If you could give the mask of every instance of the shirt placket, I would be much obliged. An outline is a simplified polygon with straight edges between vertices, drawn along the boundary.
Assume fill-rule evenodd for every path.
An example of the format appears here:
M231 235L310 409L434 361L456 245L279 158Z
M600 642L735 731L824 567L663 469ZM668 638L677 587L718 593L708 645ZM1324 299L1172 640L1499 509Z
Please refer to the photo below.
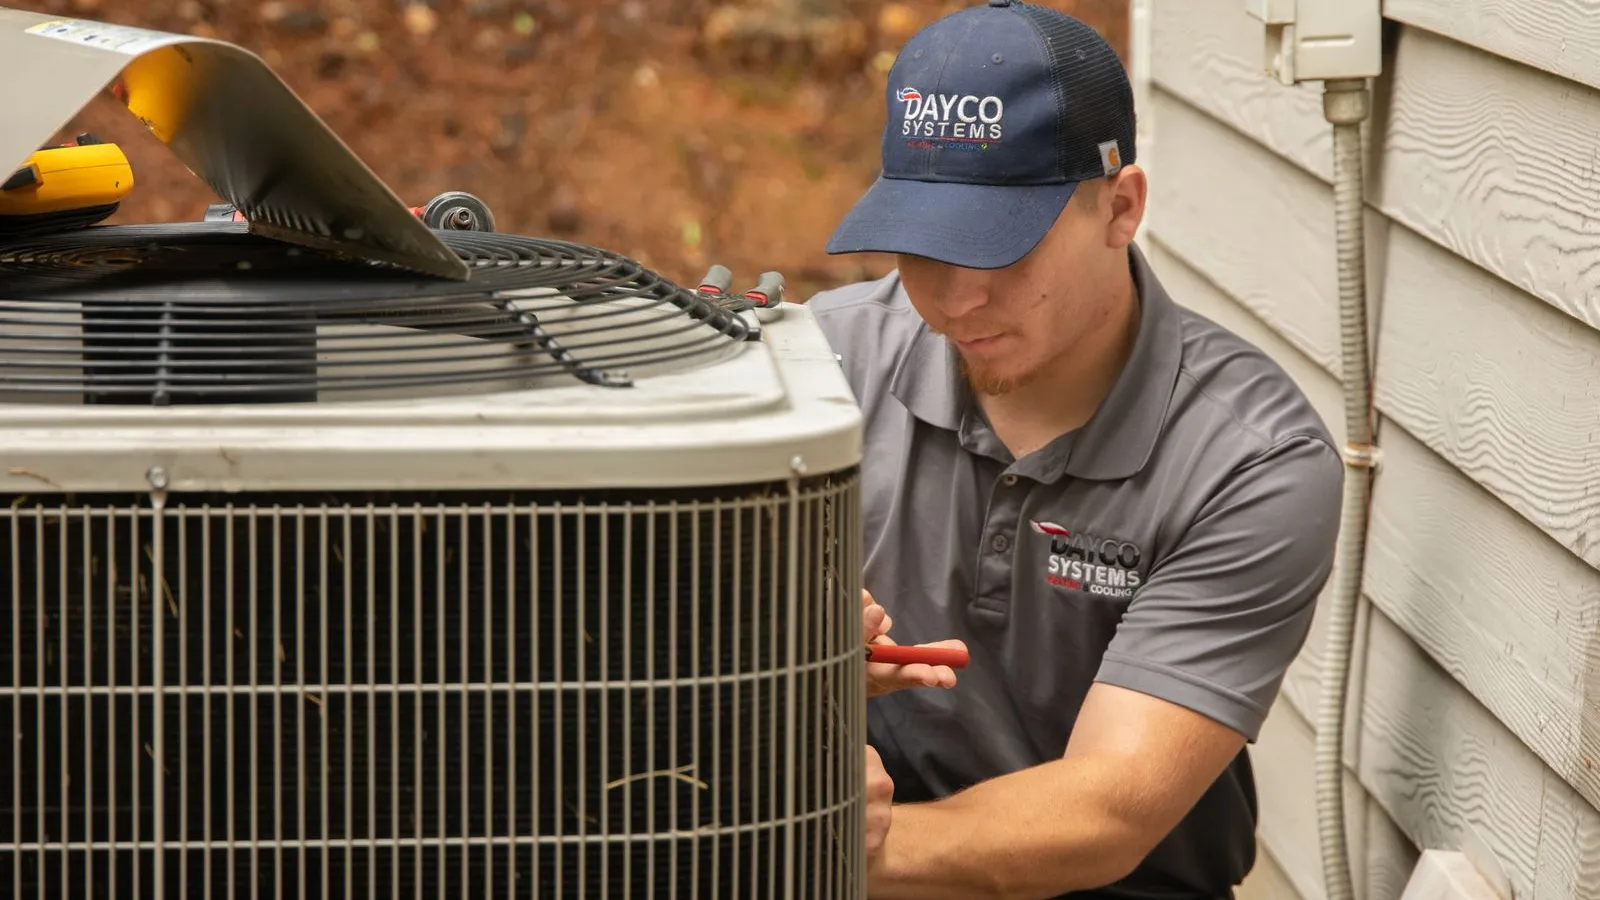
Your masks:
M1013 578L1013 560L1017 539L1016 527L1025 496L1025 481L1010 469L1015 463L1010 454L979 415L969 409L961 425L961 444L967 452L986 459L993 467L990 471L1001 469L988 490L974 570L973 609L991 613L1006 613L1010 607Z
M1007 612L1010 607L1014 580L1017 527L1026 496L1027 482L1014 473L1006 470L994 483L985 512L982 535L978 550L974 604L984 610L1001 613Z
M1008 614L1011 608L1015 584L1020 522L1031 493L1037 487L1057 481L1062 475L1073 442L1072 435L1064 435L1039 452L1022 460L1014 460L1000 440L981 418L970 411L963 419L960 431L962 447L968 452L991 460L1004 468L996 478L988 495L975 567L973 609L992 614Z

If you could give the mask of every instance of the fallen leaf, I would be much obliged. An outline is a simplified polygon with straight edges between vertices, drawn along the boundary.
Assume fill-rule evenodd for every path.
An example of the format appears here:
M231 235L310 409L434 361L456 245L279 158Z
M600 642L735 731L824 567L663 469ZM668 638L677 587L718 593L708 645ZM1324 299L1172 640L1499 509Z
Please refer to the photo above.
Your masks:
M730 41L743 26L745 15L744 10L731 6L720 6L707 17L702 28L702 39L708 46L717 47Z
M348 16L341 16L334 19L330 27L330 35L339 40L349 40L360 31L360 24L355 18Z
M878 15L877 28L880 34L886 40L899 45L915 34L923 24L919 16L907 3L889 3L881 7Z
M429 6L419 3L409 3L406 8L403 15L404 26L413 36L424 37L433 33L438 26L438 17L436 12Z

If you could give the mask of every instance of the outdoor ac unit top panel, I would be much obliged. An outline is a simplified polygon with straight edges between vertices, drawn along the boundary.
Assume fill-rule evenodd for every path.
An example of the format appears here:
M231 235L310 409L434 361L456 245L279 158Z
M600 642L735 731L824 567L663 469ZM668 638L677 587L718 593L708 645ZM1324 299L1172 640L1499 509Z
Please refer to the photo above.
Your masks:
M831 348L805 305L784 304L782 317L764 325L761 340L739 343L726 357L703 366L639 379L626 389L567 382L528 390L455 397L308 404L157 407L0 405L0 489L14 493L141 491L163 486L172 491L647 488L752 483L844 470L860 462L862 416Z

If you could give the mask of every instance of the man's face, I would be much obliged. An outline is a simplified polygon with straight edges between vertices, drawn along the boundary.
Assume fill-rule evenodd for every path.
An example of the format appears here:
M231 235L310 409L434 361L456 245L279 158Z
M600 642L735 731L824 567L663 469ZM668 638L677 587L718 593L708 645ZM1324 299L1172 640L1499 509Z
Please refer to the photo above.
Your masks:
M1007 268L992 270L965 269L920 257L901 256L898 261L902 281L912 305L934 331L944 336L958 352L968 381L979 394L998 395L1026 384L1048 372L1051 365L1071 352L1079 335L1092 330L1111 314L1104 302L1109 233L1107 219L1100 211L1098 184L1074 197L1049 233L1031 253Z

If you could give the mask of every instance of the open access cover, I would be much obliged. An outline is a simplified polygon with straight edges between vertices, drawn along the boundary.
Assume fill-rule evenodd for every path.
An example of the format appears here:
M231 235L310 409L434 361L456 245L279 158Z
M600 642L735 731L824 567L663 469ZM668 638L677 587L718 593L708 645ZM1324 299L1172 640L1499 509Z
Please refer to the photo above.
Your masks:
M13 172L101 92L108 89L199 178L245 215L251 231L276 239L459 280L468 278L468 266L398 198L256 54L222 41L0 7L0 171Z

